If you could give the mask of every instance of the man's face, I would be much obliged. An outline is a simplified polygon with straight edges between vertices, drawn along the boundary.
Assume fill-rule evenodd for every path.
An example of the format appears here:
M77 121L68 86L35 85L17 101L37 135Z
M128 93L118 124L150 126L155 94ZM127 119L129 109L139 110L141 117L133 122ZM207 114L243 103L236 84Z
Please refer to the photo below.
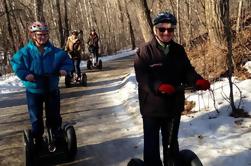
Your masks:
M165 42L167 42L171 41L174 36L174 29L171 25L170 23L161 23L157 25L156 26L156 35L160 41Z
M36 31L38 32L34 32L33 36L33 40L34 40L37 46L41 46L45 44L49 39L49 35L47 31Z

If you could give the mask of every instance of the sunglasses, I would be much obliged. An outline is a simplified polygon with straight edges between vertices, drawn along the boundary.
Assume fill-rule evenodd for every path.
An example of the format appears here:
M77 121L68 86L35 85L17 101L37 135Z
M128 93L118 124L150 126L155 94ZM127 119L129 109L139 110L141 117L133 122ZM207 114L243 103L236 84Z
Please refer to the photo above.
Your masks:
M170 32L174 32L174 28L169 28L159 27L158 30L163 33L166 31L170 33Z

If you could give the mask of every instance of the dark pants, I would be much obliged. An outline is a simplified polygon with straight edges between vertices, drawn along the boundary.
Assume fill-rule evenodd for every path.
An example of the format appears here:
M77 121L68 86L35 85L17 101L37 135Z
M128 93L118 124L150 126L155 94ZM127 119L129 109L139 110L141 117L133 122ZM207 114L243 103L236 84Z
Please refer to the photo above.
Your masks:
M79 59L73 59L74 69L72 74L75 72L79 78L80 76L81 78L80 62L82 61Z
M96 64L98 64L98 60L99 56L98 52L98 48L97 48L94 53L94 56L96 60Z
M170 159L176 159L174 158L178 156L179 151L178 138L178 133L180 121L180 116L175 117L177 118L159 118L143 117L144 137L144 161L146 166L162 166L162 162L160 156L159 130L160 132L161 130L162 138L163 152L164 162L164 166L168 166L168 163Z
M58 90L53 91L48 94L37 94L31 93L26 90L27 101L28 109L29 114L32 127L32 134L34 138L41 138L44 132L43 115L43 103L45 103L46 126L47 128L51 128L56 131L60 128L61 128L62 120L60 113L60 91Z
M98 51L99 53L99 47L96 47L92 45L90 45L89 48L89 52L92 53L95 59L95 63L98 64L98 60L99 56Z

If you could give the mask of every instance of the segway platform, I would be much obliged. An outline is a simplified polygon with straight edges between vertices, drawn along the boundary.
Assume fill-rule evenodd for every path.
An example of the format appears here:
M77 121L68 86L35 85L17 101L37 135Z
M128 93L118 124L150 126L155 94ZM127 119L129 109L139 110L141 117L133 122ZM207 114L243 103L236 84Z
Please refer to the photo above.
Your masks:
M98 63L94 63L93 61L89 59L87 62L87 69L91 70L97 68L97 69L102 70L103 67L102 60L99 60Z
M59 141L58 143L50 132L50 130L48 130L48 134L44 137L44 144L38 149L35 144L30 129L24 130L23 134L24 150L24 154L25 166L32 166L43 165L45 161L46 162L53 163L58 163L67 162L73 160L76 154L77 150L77 141L75 131L72 125L66 124L63 128L64 139Z
M193 151L185 149L179 152L179 158L178 158L180 163L175 163L175 162L169 165L172 166L203 166L200 160L196 154ZM133 158L128 162L127 166L144 166L144 161L138 158Z
M66 76L65 77L65 85L68 89L68 87L79 86L87 86L87 77L86 73L82 73L81 76L81 77L78 81L77 79L77 75L76 77L74 73L73 76L68 75Z

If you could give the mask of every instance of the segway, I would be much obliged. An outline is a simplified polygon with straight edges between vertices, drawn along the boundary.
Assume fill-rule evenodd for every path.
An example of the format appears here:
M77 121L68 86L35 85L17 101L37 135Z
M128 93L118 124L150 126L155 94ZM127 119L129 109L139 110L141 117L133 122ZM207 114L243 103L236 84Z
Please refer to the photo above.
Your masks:
M193 151L186 149L179 151L178 161L172 158L168 161L168 166L203 166L200 160L196 154ZM144 161L138 158L132 158L128 163L128 165L126 166L144 166ZM171 132L169 136L168 142L170 146L171 143L172 135L173 133ZM175 123L171 123L170 127L170 131L173 131L173 124Z
M27 166L36 166L40 164L44 161L49 161L56 156L57 156L64 160L69 161L73 160L77 152L77 140L75 130L73 126L67 123L60 129L61 133L60 138L54 133L53 133L51 128L47 128L47 133L44 134L43 139L43 145L40 147L36 146L34 139L32 135L31 129L27 129L23 131L24 155L24 165ZM48 87L49 82L49 78L45 78L44 86L46 90L45 92L47 93L49 92Z
M65 78L65 86L68 88L73 86L74 85L87 86L87 77L86 73L81 73L81 76L79 80L77 76L74 72L73 74L69 75L66 75Z

